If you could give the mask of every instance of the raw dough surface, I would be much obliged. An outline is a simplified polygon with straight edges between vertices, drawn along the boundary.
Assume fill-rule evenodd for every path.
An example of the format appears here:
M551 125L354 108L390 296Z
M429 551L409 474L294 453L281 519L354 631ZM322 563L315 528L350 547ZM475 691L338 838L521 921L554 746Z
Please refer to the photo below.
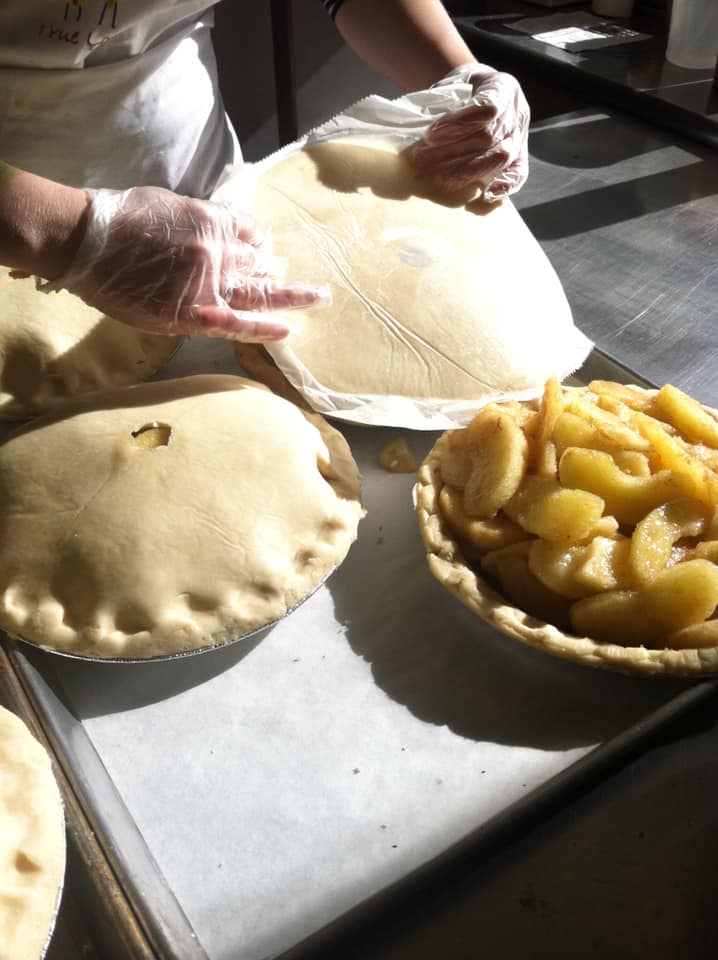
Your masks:
M310 406L302 395L290 383L261 344L237 342L233 344L235 356L243 370L250 378L255 379L267 386L275 393L305 410L311 410Z
M238 377L207 375L151 383L89 395L23 427L0 446L0 627L41 646L83 656L138 659L218 645L276 620L305 598L344 557L356 535L361 512L358 470L344 438L317 414L306 414L261 386Z
M64 874L65 861L64 815L60 796L47 752L31 735L24 723L12 713L0 706L0 960L37 960L42 954L51 932Z
M179 337L165 337L142 332L105 316L68 292L45 294L36 290L34 278L13 279L6 268L0 267L0 419L9 420L26 418L49 409L65 398L101 388L136 383L149 377L168 360L181 341Z
M325 390L344 394L475 400L505 392L539 389L551 373L563 377L578 367L590 349L589 341L574 327L561 283L540 247L509 201L492 205L447 198L418 176L397 148L366 138L329 140L291 155L269 168L260 179L253 208L258 220L271 228L277 254L288 259L288 276L331 286L332 305L291 314L301 329L279 345L266 345L295 387L302 390L301 371L287 373L287 349Z

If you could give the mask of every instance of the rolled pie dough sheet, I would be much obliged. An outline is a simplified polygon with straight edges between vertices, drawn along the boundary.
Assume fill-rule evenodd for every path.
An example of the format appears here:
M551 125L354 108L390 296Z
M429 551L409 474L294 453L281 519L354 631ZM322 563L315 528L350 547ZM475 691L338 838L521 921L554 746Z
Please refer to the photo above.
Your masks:
M0 420L22 419L48 410L66 398L105 387L133 384L148 378L166 362L177 348L182 338L160 336L137 330L107 317L67 291L45 294L37 290L33 278L13 279L6 268L0 266Z
M480 403L499 398L536 396L550 375L567 376L583 362L592 344L573 324L570 309L557 274L510 201L490 205L442 194L416 173L397 145L376 137L347 137L321 142L286 155L269 165L258 181L252 212L273 234L276 254L288 260L288 276L330 286L332 305L291 313L299 331L267 349L285 376L316 410L365 422L437 428L467 421Z
M236 376L203 375L99 392L78 399L14 432L0 447L0 626L10 633L44 647L84 657L140 659L193 650L224 643L277 620L308 596L344 557L356 536L361 513L359 473L344 438L315 413L307 414L258 385Z
M65 870L65 840L63 807L48 755L19 718L0 706L0 960L37 960L42 955L53 927Z

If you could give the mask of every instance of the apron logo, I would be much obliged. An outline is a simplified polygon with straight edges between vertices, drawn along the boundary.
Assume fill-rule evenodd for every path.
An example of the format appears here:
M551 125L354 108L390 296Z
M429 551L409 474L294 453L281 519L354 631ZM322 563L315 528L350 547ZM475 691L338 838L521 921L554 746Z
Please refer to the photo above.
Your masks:
M116 21L117 9L119 0L107 0L104 4L100 15L99 24L102 26L105 14L109 7L112 11L112 16L111 27L116 29Z
M71 6L72 7L76 8L77 13L75 18L76 22L80 20L82 14L82 10L85 0L68 0L65 4L64 19L67 21Z
M105 0L100 15L98 25L104 25L105 16L111 9L111 28L115 29L117 25L117 9L119 4L119 0ZM85 0L66 0L64 10L64 20L67 21L73 8L76 10L75 22L79 22L82 15Z

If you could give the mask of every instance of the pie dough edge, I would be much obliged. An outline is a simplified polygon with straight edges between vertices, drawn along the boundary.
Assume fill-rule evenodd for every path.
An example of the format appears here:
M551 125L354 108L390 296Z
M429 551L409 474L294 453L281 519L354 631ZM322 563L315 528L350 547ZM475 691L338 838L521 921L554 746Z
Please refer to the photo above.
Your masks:
M436 443L420 467L414 489L414 501L420 530L427 553L427 562L432 575L471 611L502 633L535 648L573 662L630 674L676 677L691 677L718 674L718 647L695 649L659 649L598 642L588 637L579 637L566 633L509 604L492 586L469 567L462 554L460 546L439 513L438 497L442 484L440 469L441 452L446 441L446 433Z
M237 361L249 377L255 379L270 389L276 394L293 403L305 411L312 411L311 406L298 390L293 386L276 364L268 352L262 345L237 341L234 345L234 351Z
M11 711L0 705L0 729L20 748L17 765L30 787L29 800L35 800L41 790L42 804L29 802L24 805L24 812L29 822L29 834L36 839L40 835L45 845L41 882L26 901L27 920L15 928L16 932L10 944L13 957L31 958L42 957L52 939L63 890L66 865L65 814L63 801L48 752L32 733L22 719ZM6 956L0 946L0 956Z

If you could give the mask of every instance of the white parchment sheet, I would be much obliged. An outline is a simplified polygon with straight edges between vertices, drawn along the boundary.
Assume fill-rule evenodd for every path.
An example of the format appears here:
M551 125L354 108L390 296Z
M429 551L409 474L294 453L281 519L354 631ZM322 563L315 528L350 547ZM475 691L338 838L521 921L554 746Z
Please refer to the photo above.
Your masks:
M343 427L360 466L367 515L346 561L313 597L259 639L198 656L154 664L94 664L52 657L68 706L79 717L165 877L212 960L258 960L276 955L439 853L603 741L624 730L686 686L679 683L620 676L562 662L503 637L480 623L436 582L428 571L411 501L412 475L392 475L375 466L378 452L399 430ZM229 343L185 344L164 376L200 369L238 372ZM406 434L417 456L425 454L436 435Z

